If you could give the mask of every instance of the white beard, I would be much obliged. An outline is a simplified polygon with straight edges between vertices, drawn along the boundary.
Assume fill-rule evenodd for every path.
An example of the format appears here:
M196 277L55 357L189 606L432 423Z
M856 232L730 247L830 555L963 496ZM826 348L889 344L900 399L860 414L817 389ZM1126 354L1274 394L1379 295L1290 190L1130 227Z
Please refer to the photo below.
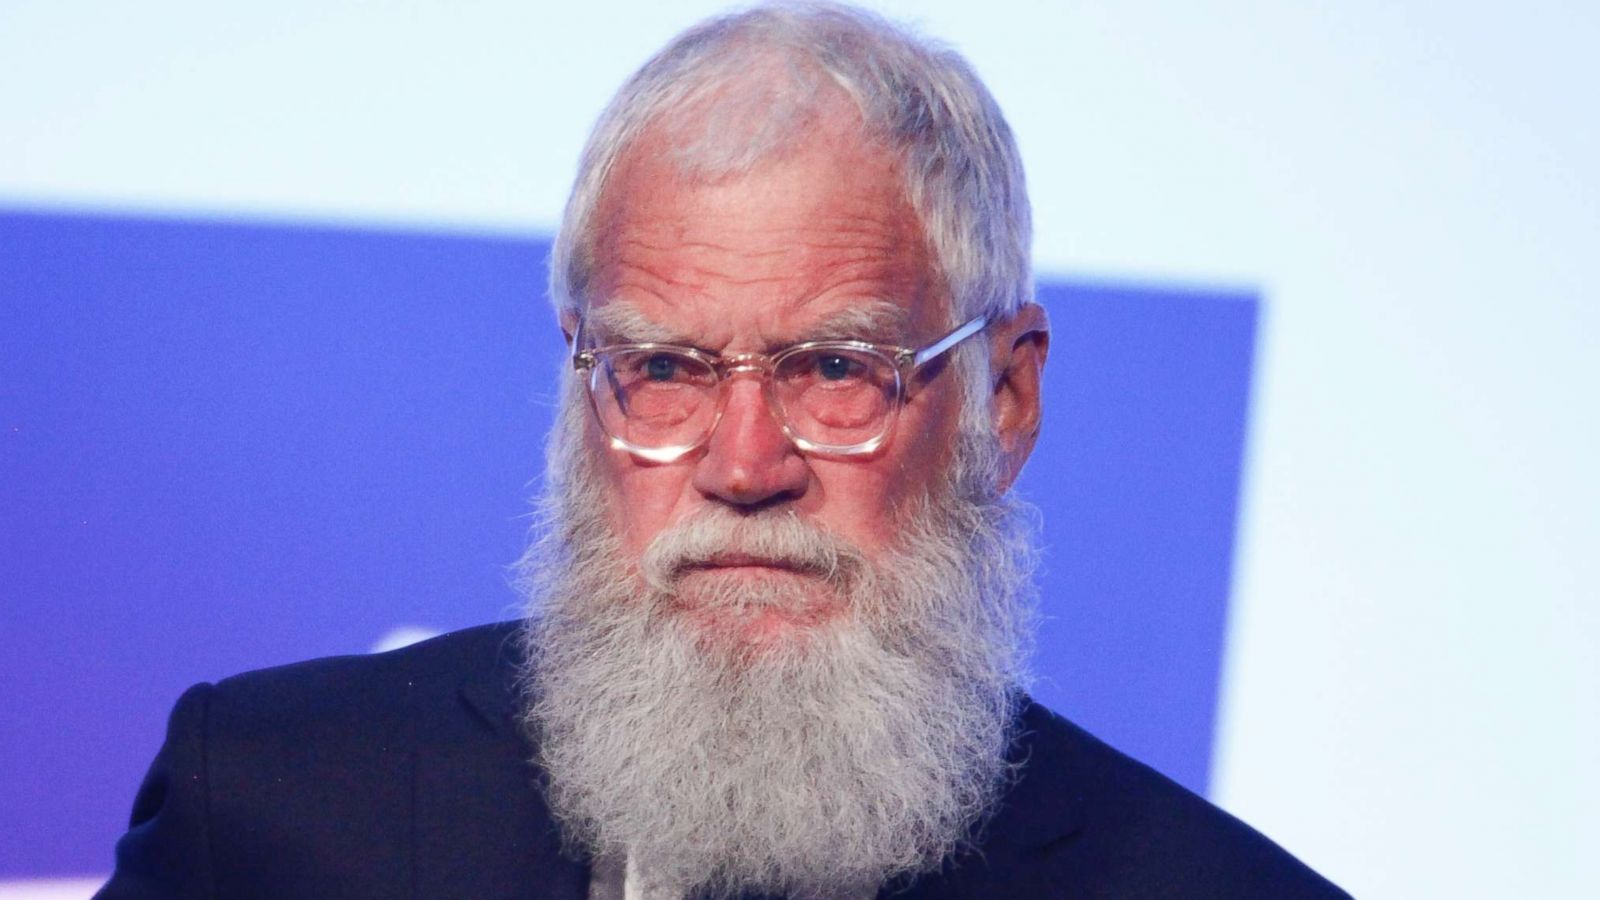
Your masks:
M935 869L989 815L1011 771L1005 761L1030 632L1034 552L1024 508L1008 498L946 484L900 518L909 529L877 565L847 543L786 511L750 515L716 507L658 536L638 564L629 564L605 521L603 492L577 440L552 444L550 484L543 499L548 531L521 562L530 601L524 724L533 739L550 806L570 845L597 858L631 858L654 886L686 892L756 890L817 898L873 888L895 876ZM812 577L777 575L749 590L703 589L686 598L678 588L682 566L721 549L785 559ZM819 590L837 614L754 647L733 631L711 633L683 610L736 620L766 606L792 612L816 605ZM569 402L563 416L567 435L580 434L582 407ZM958 455L983 453L978 441L964 441ZM952 472L988 471L960 458Z

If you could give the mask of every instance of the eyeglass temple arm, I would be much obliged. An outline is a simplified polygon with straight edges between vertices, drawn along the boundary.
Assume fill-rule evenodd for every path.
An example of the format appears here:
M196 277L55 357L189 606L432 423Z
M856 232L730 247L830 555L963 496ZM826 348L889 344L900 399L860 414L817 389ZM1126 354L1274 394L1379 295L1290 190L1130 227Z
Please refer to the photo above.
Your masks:
M576 324L572 340L574 365L579 371L589 369L599 364L599 360L592 354L582 348L584 320L580 315ZM628 404L620 383L609 366L602 366L619 409L626 415Z
M940 340L918 352L912 359L911 369L915 370L935 358L939 356L982 329L988 324L989 316L984 313L966 322Z
M581 369L592 363L593 357L587 353L583 346L583 336L585 320L581 313L577 318L571 338L572 360L575 368Z

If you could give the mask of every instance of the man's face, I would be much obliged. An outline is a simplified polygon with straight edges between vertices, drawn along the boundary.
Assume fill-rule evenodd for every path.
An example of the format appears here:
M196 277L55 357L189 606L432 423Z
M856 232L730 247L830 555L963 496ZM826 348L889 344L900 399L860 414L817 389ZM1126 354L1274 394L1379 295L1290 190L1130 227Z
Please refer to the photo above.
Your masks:
M611 178L599 210L593 307L619 302L678 341L721 354L770 351L819 337L845 337L912 346L927 344L948 330L947 301L935 277L917 219L902 197L902 182L888 153L863 145L852 128L821 128L802 149L744 174L708 184L685 184L659 144L647 137L626 154ZM714 507L741 514L787 513L805 518L877 558L897 540L896 512L924 494L944 469L955 433L960 401L952 371L915 381L888 444L868 457L824 458L802 455L786 437L765 399L758 376L737 373L727 383L726 411L704 447L674 463L654 464L610 447L591 418L586 437L608 495L611 524L627 558L636 561L658 534ZM692 598L696 580L723 590L741 584L797 582L810 601L800 606L769 606L744 625L746 638L776 637L842 613L812 576L757 558L729 556L683 575L684 596ZM876 306L900 313L881 333L836 334L839 318Z

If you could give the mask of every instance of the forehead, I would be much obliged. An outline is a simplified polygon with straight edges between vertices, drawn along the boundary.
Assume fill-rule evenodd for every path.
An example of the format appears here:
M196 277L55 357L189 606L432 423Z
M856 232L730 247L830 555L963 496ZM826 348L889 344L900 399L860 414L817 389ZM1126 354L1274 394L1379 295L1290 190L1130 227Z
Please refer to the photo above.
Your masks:
M620 300L638 315L710 345L803 338L820 323L848 318L852 309L890 305L902 310L902 330L921 331L937 327L943 315L943 294L919 222L906 199L897 159L883 148L862 140L854 129L822 127L802 145L745 173L709 180L688 180L671 161L671 147L648 133L619 161L597 209L594 272L589 300L593 307Z

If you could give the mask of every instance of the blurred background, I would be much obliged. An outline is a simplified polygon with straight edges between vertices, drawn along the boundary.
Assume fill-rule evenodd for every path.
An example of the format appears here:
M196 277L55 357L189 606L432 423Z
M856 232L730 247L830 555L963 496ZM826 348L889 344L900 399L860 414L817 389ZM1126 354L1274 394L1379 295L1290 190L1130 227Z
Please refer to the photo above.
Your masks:
M953 44L971 60L1009 115L1029 170L1040 289L1055 327L1044 442L1020 488L1044 510L1044 614L1036 694L1243 818L1360 897L1577 897L1593 889L1600 836L1600 475L1596 475L1600 238L1600 8L1584 3L1040 3L870 3ZM170 703L189 683L324 653L363 652L517 612L503 573L523 542L561 350L542 291L545 253L589 125L616 86L671 34L721 7L712 3L284 2L267 5L7 1L0 13L0 899L87 896L99 882Z

